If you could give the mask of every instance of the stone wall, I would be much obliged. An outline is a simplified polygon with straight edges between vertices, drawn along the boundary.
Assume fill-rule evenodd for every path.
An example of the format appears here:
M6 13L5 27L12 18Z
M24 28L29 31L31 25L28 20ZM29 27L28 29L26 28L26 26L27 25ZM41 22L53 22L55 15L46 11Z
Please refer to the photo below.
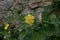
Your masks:
M29 13L33 10L35 10L35 14L40 21L40 18L43 10L45 9L43 8L49 5L51 5L52 0L0 0L0 19L4 18L2 19L4 19L11 15L11 10L15 9L13 8L20 5L17 4L21 3L22 5L23 11L21 12Z

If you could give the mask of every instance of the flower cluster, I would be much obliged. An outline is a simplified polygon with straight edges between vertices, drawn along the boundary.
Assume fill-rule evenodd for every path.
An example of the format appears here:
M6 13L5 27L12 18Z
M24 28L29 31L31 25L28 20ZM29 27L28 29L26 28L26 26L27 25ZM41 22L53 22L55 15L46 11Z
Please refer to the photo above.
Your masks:
M29 14L25 16L25 23L29 24L33 24L34 22L34 16L30 14Z
M34 23L34 19L35 19L33 15L29 14L24 17L26 25L27 24L33 24ZM10 25L7 23L4 28L6 31L8 29Z
M8 29L9 25L8 23L7 23L4 28L6 31Z

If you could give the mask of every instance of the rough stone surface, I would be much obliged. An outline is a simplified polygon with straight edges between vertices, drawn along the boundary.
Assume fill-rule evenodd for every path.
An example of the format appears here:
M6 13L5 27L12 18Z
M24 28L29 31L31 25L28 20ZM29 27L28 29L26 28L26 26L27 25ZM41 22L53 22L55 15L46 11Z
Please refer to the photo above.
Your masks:
M4 0L0 0L0 2L2 1Z
M38 22L41 22L42 18L42 11L44 11L44 8L37 8L35 11L35 15L37 16Z
M13 4L15 0L2 0L4 1L1 0L0 3L0 12L1 18L5 17L4 18L8 17L9 14L6 12L9 12L10 8Z
M29 0L28 2L26 0L0 0L0 19L5 20L9 16L11 15L11 11L9 11L15 7L20 5L18 5L20 3L22 4L22 8L23 8L22 12L21 13L23 13L24 12L26 14L26 13L31 13L31 11L34 9L35 12L35 14L39 20L41 20L40 18L41 18L42 12L45 9L41 7L45 7L45 6L51 5L51 0ZM39 8L38 8L39 7ZM35 9L34 8L35 8Z
M42 6L40 7L51 5L51 0L30 0L28 3L31 8L34 8L38 6Z

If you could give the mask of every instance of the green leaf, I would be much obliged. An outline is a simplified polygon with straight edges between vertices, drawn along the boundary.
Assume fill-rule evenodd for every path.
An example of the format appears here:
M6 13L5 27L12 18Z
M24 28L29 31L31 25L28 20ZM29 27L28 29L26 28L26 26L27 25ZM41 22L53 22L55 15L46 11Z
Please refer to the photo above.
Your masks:
M24 38L27 34L24 30L20 32L20 40L23 40Z
M49 36L53 36L55 32L55 29L53 24L49 24L45 27L44 27L46 35Z
M31 34L31 36L30 40L45 40L45 35L37 32L35 32Z
M56 36L60 36L60 26L57 24L55 24L55 32Z

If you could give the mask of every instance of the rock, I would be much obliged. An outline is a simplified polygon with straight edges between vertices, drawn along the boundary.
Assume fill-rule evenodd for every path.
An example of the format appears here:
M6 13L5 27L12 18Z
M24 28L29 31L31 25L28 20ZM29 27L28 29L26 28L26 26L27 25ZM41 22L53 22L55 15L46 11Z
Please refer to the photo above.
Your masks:
M39 2L41 2L41 0L30 0L28 3L31 8L33 8L37 7Z
M0 17L2 18L4 18L2 17L7 18L9 14L7 12L11 9L9 8L13 5L14 1L15 0L4 0L0 2L0 14L1 16Z
M39 5L39 6L44 7L50 5L51 5L52 1L53 0L42 0L42 1Z
M38 22L41 22L42 20L42 14L41 12L38 16Z
M17 5L21 3L21 0L16 0L16 2L14 2L11 8L11 10L15 9L16 6L19 6Z
M4 0L0 0L0 2L2 1Z
M4 0L5 1L1 1L0 4L0 11L5 11L9 9L12 5L14 1L13 0L11 1L12 0L8 1Z
M44 8L37 8L35 11L36 14L35 14L38 20L38 22L41 22L42 18L42 13L44 10Z
M46 6L47 6L51 4L51 0L29 0L28 5L29 3L30 8L34 8L39 6L43 6L41 7Z
M7 11L6 14L2 15L5 17L3 18L9 18L7 17L11 16L11 11Z

